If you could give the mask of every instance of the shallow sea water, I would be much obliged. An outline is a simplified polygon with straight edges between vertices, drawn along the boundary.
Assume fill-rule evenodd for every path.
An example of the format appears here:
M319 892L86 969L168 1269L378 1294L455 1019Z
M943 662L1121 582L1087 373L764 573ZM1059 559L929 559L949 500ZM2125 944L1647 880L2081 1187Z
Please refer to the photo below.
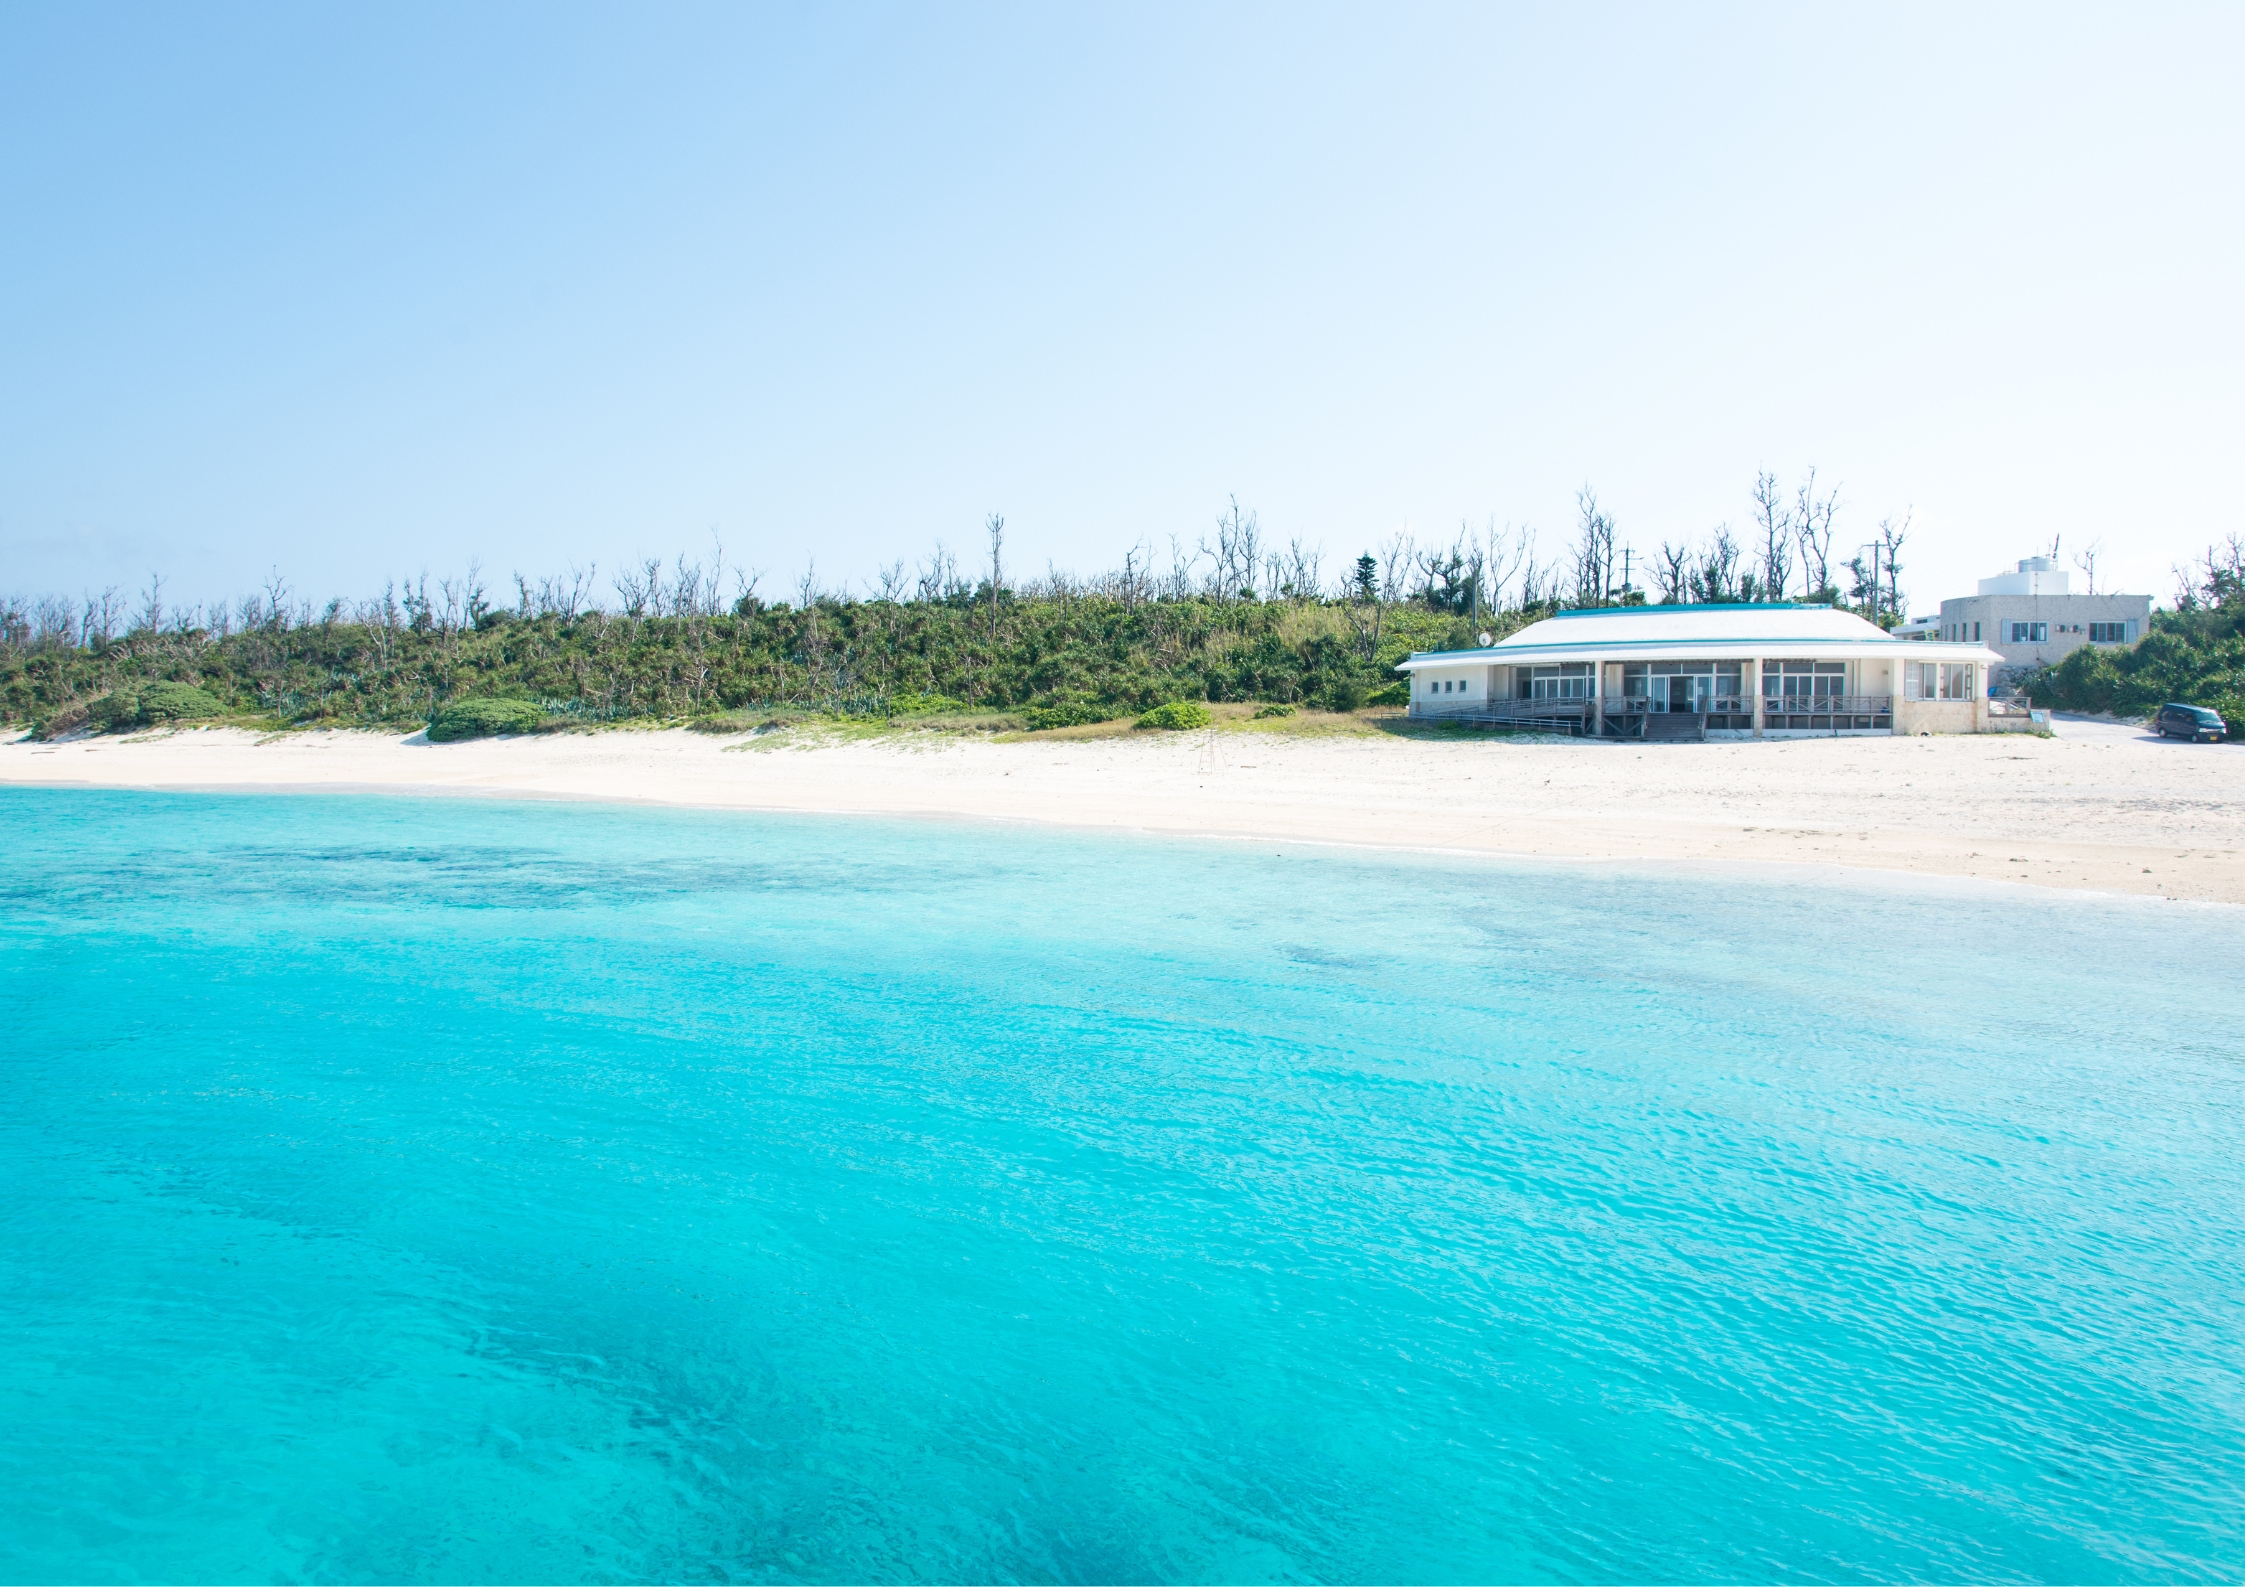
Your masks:
M470 801L6 791L0 893L0 1572L12 1580L2173 1581L2245 1576L2245 1040L2233 1016L2245 912L2013 891L1786 882L898 823Z

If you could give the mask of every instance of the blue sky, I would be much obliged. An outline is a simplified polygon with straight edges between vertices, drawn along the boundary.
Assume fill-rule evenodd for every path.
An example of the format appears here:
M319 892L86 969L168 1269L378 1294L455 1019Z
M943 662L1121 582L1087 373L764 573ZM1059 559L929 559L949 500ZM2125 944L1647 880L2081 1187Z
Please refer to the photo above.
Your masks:
M494 577L708 547L712 533L779 592L814 558L826 582L863 581L880 562L978 546L984 515L1005 513L1013 566L1108 567L1136 540L1202 536L1230 496L1339 561L1406 524L1426 539L1490 519L1532 524L1555 552L1588 481L1638 550L1746 518L1758 468L1840 484L1842 546L1912 512L1903 583L1918 610L2051 541L2103 540L2100 586L2168 593L2171 564L2245 524L2233 477L2245 432L2245 95L2245 8L2031 7L1075 8L14 5L0 16L0 590L134 589L160 569L177 599L238 594L275 567L315 598L480 561Z

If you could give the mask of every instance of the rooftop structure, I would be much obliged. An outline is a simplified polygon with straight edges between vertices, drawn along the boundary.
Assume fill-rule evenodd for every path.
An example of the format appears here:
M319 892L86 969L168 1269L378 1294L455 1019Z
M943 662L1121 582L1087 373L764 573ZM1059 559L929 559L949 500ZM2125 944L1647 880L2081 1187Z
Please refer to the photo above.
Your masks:
M2036 556L2020 560L2015 570L1978 581L1978 593L1983 596L2008 595L2065 595L2070 593L2069 576L2052 558Z
M1668 605L1566 610L1481 649L1414 654L1398 666L1410 680L1411 716L1502 725L1535 725L1605 737L1688 738L1985 731L1989 670L2003 658L1983 645L1939 640L1901 641L1854 614L1829 606L1781 603L1749 605Z

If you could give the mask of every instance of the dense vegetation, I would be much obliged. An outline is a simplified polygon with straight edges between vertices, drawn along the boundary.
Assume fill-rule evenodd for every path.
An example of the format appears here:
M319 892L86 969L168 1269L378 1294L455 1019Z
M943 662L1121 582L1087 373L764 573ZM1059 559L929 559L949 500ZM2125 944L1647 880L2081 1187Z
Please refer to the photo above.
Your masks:
M1351 709L1394 688L1393 664L1411 649L1472 642L1469 621L1413 601L1072 596L982 588L928 601L818 598L807 607L742 600L731 610L529 612L494 608L455 618L429 608L312 615L271 606L240 628L139 625L77 644L31 633L21 620L0 636L0 715L57 733L89 722L106 727L145 726L164 686L187 686L203 706L169 716L252 716L281 724L413 727L436 720L444 737L517 730L534 723L706 718L791 707L859 716L1008 711L1036 728L1121 718L1176 700L1300 701ZM476 699L495 702L479 715L444 708Z
M2085 646L2024 681L2026 691L2037 705L2139 717L2172 700L2214 708L2230 723L2245 722L2245 542L2233 536L2226 547L2213 548L2199 565L2186 571L2174 612L2153 612L2147 634L2127 650Z
M1405 698L1393 665L1412 650L1468 647L1484 631L1500 637L1563 606L1642 602L1611 520L1586 488L1575 538L1558 559L1540 560L1531 530L1463 530L1450 544L1423 548L1399 534L1328 581L1313 550L1271 544L1237 503L1191 555L1173 542L1167 574L1135 549L1120 570L1083 581L1055 573L1022 582L1003 577L1003 520L991 519L988 572L970 580L942 547L911 577L898 562L858 596L821 591L807 574L791 601L772 601L717 562L644 563L613 582L614 603L596 599L590 576L515 582L515 599L502 603L476 579L410 584L358 605L294 603L280 581L228 608L167 612L155 583L132 614L112 592L84 601L0 602L0 718L53 733L224 716L282 726L431 727L440 740L572 723L740 720L780 709L884 717L971 713L1039 730L1134 717L1174 702L1252 701L1347 710ZM1839 600L1835 573L1851 570L1865 614L1892 623L1900 532L1882 525L1883 560L1867 572L1830 563L1834 498L1806 483L1788 506L1772 475L1756 480L1754 535L1743 543L1718 527L1701 546L1665 545L1651 575L1666 600L1723 601L1782 597L1797 583L1810 599Z

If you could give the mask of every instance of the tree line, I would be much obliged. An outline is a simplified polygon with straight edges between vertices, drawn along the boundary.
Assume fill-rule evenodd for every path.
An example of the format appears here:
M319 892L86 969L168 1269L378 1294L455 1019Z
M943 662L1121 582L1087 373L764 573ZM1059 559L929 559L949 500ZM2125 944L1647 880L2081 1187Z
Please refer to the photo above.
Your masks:
M972 567L943 542L918 561L887 563L860 589L824 586L813 563L784 591L769 591L764 573L728 561L724 550L633 563L604 581L590 568L492 583L473 562L461 576L393 581L373 598L312 604L276 573L254 592L214 606L170 606L158 578L129 601L113 589L79 599L0 599L0 714L56 731L95 717L99 700L161 682L193 687L235 713L295 725L407 726L452 700L486 696L530 701L549 717L589 722L707 718L784 708L867 715L961 712L1030 714L1045 722L1132 713L1177 700L1260 700L1347 708L1404 697L1392 669L1410 650L1464 648L1566 607L1642 603L1649 598L1610 515L1585 486L1568 543L1546 557L1532 528L1464 527L1447 542L1426 545L1400 531L1328 576L1322 548L1273 536L1235 498L1202 537L1132 546L1119 566L1090 576L1008 569L1003 516L987 519ZM1666 545L1648 571L1662 600L1842 599L1831 573L1835 494L1817 492L1814 473L1787 498L1766 473L1755 484L1757 539L1750 557L1725 525L1689 547ZM1848 599L1884 622L1899 615L1899 530L1882 524L1878 565L1861 567Z

